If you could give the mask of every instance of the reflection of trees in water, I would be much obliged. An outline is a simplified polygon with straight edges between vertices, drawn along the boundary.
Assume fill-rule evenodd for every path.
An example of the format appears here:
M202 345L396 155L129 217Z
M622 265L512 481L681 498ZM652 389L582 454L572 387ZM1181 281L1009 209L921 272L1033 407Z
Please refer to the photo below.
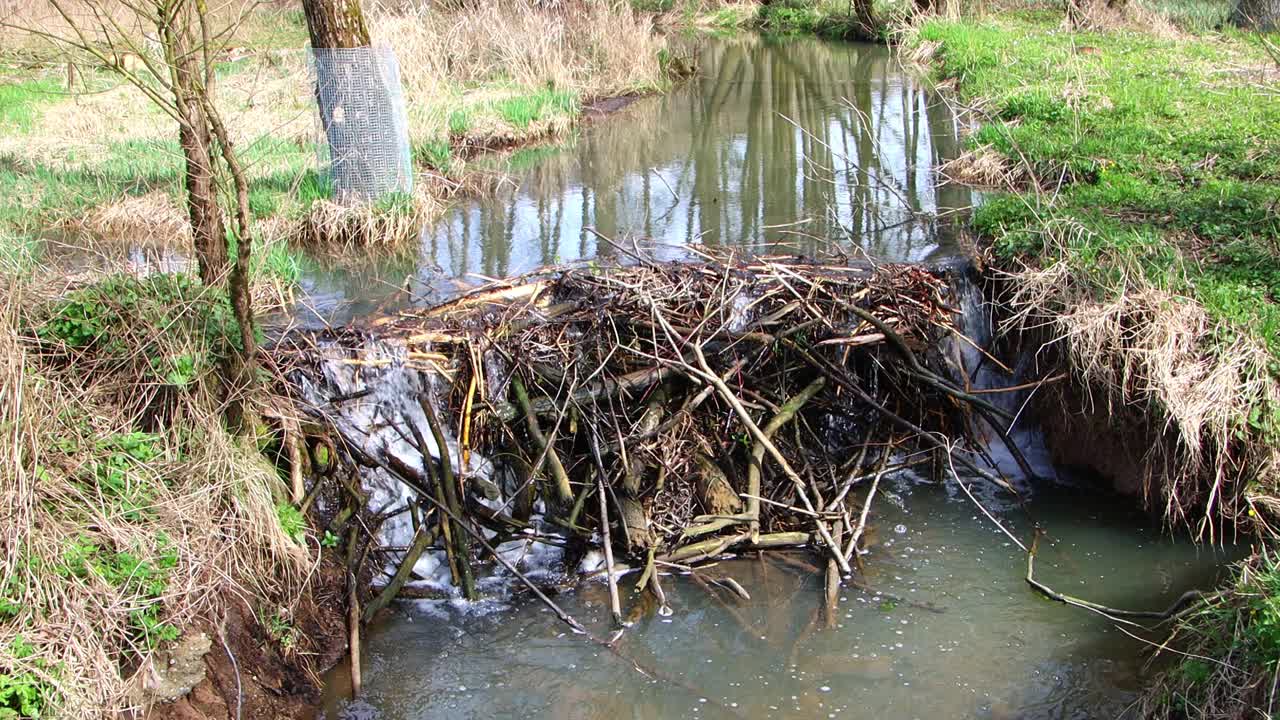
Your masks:
M863 248L873 256L920 261L938 253L946 232L933 220L937 214L969 206L970 194L962 188L934 185L932 167L959 152L957 129L950 111L914 83L885 49L868 45L839 45L815 41L775 42L749 37L709 44L702 57L704 75L664 97L643 101L591 129L565 150L544 158L520 177L519 186L491 200L459 208L426 235L424 251L454 275L470 272L499 276L594 254L598 244L589 227L607 236L641 236L676 245L698 242L740 246L785 243L792 249L811 251L835 241Z

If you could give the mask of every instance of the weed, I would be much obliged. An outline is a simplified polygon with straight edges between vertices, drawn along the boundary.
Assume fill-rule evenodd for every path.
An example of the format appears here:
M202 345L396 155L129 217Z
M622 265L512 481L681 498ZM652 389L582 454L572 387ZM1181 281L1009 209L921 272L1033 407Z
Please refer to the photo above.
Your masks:
M305 519L299 510L290 503L279 503L276 507L277 516L281 529L291 540L300 545L305 543L307 527Z
M298 633L289 618L287 610L279 609L268 618L260 618L261 623L266 629L269 636L279 645L281 650L287 653L297 645Z
M179 273L162 273L139 278L131 275L111 276L98 283L73 292L55 306L46 320L35 331L41 339L58 343L71 350L96 351L109 355L124 356L134 347L134 332L145 327L162 328L169 332L188 331L215 352L227 342L235 346L239 342L229 302L224 295L204 287L194 277ZM151 346L145 355L149 362L158 356L158 346Z
M499 116L512 125L520 129L526 129L536 122L544 121L555 115L572 116L578 112L578 98L571 92L548 89L533 94L504 99L496 102L494 107Z
M146 433L134 432L109 436L96 441L92 460L86 464L90 485L127 521L136 522L148 517L153 499L149 493L150 479L140 472L143 466L159 457L158 436Z
M0 666L0 720L32 720L48 716L48 711L52 709L56 695L56 689L38 673L31 671L8 671ZM13 637L8 646L8 652L17 660L31 660L39 650L20 634ZM48 670L44 660L36 658L33 662L37 670Z
M94 536L84 533L69 540L64 549L60 565L54 569L58 575L69 578L90 579L95 578L114 588L138 598L144 604L129 611L131 637L148 649L154 649L162 643L176 640L180 633L176 628L163 620L163 605L161 598L168 588L170 575L177 565L177 554L163 533L157 539L157 553L151 556L140 550L128 551L112 551Z

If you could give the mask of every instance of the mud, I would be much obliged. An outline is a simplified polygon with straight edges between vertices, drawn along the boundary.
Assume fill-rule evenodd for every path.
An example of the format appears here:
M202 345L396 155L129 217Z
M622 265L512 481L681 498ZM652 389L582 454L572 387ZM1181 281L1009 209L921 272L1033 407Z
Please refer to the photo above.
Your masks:
M199 629L212 639L210 650L204 657L204 678L187 695L173 702L155 706L144 716L156 720L270 720L290 718L313 718L321 698L321 676L345 654L347 647L344 600L345 586L340 565L327 559L296 607L292 620L296 641L287 652L239 598L228 598L226 617L220 628L209 622Z

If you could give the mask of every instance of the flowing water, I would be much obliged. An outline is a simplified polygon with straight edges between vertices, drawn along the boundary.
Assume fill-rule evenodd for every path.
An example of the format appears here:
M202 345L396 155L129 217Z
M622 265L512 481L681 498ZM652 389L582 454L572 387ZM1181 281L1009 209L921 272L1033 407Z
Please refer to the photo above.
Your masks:
M858 586L844 587L832 627L826 627L821 575L804 552L729 559L691 576L676 572L663 578L673 612L665 614L631 591L636 573L623 577L624 602L631 624L613 653L571 632L503 572L482 580L486 601L424 600L402 602L365 634L363 699L347 702L349 670L343 665L331 673L325 712L330 719L531 718L1108 718L1122 715L1142 685L1146 645L1102 617L1038 597L1024 583L1025 556L952 480L941 485L904 471L883 483L871 514L871 540ZM933 263L960 257L953 220L976 200L970 190L938 183L934 169L962 146L960 122L879 47L750 37L712 41L701 55L699 77L667 95L640 100L564 145L517 152L504 160L514 180L493 198L460 204L423 234L417 255L356 272L317 274L308 280L320 308L358 314L374 304L431 301L480 276L498 277L579 259L618 260L616 247L641 239L659 258L682 258L695 243L790 252L840 248L851 256ZM1044 464L1033 426L1024 421L1017 434L1044 479L1032 484L1023 506L974 484L978 499L1017 537L1029 542L1034 526L1044 529L1037 578L1063 592L1117 607L1160 610L1190 587L1208 587L1235 550L1205 548L1163 534L1122 500ZM607 596L599 580L575 584L580 562L554 547L515 542L501 549L544 583L566 582L556 601L600 636L609 635ZM981 297L968 291L958 293L969 335L983 340ZM448 579L437 559L425 558L416 585L439 589ZM962 348L956 356L976 383L986 384L974 353ZM368 488L387 506L404 501L403 488ZM710 581L733 576L751 597L744 600ZM385 526L387 545L404 544L413 529ZM387 402L413 393L387 385ZM991 448L1002 468L1016 473L1017 466Z
M936 182L935 167L961 152L961 125L948 106L905 71L884 47L803 39L769 40L755 35L707 41L699 56L699 74L667 94L641 99L584 130L570 143L516 151L494 167L510 177L492 198L460 203L423 233L416 254L359 269L313 274L307 281L322 310L347 301L357 314L373 303L431 301L456 290L458 283L522 273L542 266L592 258L617 259L618 250L600 235L624 246L642 238L657 257L682 258L690 244L733 246L753 251L806 252L831 248L891 261L931 262L957 256L956 222L975 200L971 189Z
M752 597L748 601L678 574L663 579L674 613L665 618L629 592L635 573L620 581L633 622L618 646L621 654L664 676L649 680L623 659L571 633L532 598L505 595L473 606L450 600L408 601L368 634L364 656L365 695L356 705L345 702L347 667L335 669L327 711L330 718L417 720L432 718L531 718L600 720L681 718L1120 718L1141 687L1145 645L1096 614L1047 601L1025 586L1026 558L954 485L942 487L905 475L883 487L875 505L873 546L864 557L866 588L845 587L833 628L824 628L822 577L804 566L812 555L744 557L698 572L703 578L734 576ZM1186 588L1209 586L1230 552L1210 550L1164 536L1114 498L1098 495L1096 489L1063 485L1039 489L1024 509L992 496L981 499L1018 537L1028 537L1033 520L1049 533L1041 545L1036 577L1059 591L1117 607L1162 610ZM602 581L559 595L561 605L601 636L608 636L608 599Z

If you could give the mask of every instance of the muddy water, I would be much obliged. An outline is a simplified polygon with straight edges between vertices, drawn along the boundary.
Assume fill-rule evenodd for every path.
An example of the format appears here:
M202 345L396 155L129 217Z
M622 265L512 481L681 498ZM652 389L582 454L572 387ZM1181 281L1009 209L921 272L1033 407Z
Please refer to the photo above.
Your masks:
M347 691L345 667L334 671L326 713L328 718L578 718L592 720L635 718L1120 718L1142 684L1145 645L1096 615L1045 600L1026 588L1024 557L955 486L935 485L904 475L885 486L873 508L874 545L864 558L866 588L845 587L833 629L823 627L821 578L804 566L815 559L802 553L778 559L740 558L699 572L704 577L734 576L752 596L747 602L678 574L664 578L674 614L665 618L628 591L636 575L623 579L625 609L634 621L618 647L622 654L668 678L648 680L624 660L571 634L536 602L502 593L475 607L449 601L408 601L368 634L364 659L365 697L355 705L339 698ZM1162 534L1115 500L1065 482L1041 488L1022 509L996 497L980 498L1015 534L1025 537L1036 522L1046 531L1036 578L1066 593L1118 607L1160 610L1190 587L1207 587L1233 551L1209 550ZM597 633L608 634L608 594L599 582L559 595L557 601Z
M625 245L640 237L660 257L681 258L692 243L797 253L838 247L851 254L901 261L931 261L956 255L956 218L974 202L972 190L938 183L934 168L961 151L960 124L948 108L882 47L805 39L775 40L748 36L705 41L696 78L659 97L643 98L561 145L519 150L489 165L509 179L494 197L460 203L422 235L416 254L361 269L313 275L309 281L321 307L345 300L361 305L391 299L422 302L449 292L460 283L521 273L542 266L589 258L614 259L619 252L599 234Z

